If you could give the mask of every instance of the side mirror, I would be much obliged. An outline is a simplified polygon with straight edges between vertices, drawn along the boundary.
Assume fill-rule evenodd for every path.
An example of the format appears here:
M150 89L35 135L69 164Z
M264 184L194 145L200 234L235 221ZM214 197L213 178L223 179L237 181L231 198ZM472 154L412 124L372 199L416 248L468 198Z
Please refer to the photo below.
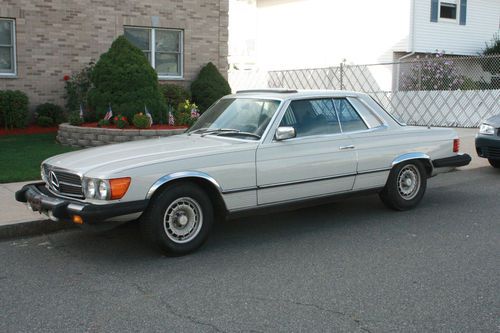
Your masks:
M278 141L280 141L293 138L296 137L296 133L294 128L292 127L278 127L275 134L275 139Z

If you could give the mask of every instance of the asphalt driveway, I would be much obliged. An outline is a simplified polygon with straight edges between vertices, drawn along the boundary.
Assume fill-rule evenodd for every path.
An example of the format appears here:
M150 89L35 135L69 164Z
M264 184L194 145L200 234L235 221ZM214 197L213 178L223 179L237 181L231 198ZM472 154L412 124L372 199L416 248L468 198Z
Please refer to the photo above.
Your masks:
M500 328L500 265L498 260L500 251L500 170L484 167L440 175L430 180L425 198L417 209L407 212L395 212L385 209L375 195L297 211L235 220L218 225L208 243L195 254L178 258L165 258L150 249L139 237L136 225L130 225L102 234L90 234L75 230L61 232L51 235L0 242L0 331L75 332L159 331L164 332L238 332L242 331L265 332L305 331L312 332L498 332Z

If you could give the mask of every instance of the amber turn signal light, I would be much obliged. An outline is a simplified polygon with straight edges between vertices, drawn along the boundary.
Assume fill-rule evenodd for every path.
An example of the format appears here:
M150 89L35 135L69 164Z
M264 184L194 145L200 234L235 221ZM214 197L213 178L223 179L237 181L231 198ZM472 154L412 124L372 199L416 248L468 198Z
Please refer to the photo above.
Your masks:
M111 195L110 199L114 200L115 199L119 199L123 197L127 191L129 187L131 181L131 177L126 177L124 178L120 178L110 179L109 182L111 190Z
M83 220L81 216L77 215L73 215L72 219L73 223L78 224L83 224Z

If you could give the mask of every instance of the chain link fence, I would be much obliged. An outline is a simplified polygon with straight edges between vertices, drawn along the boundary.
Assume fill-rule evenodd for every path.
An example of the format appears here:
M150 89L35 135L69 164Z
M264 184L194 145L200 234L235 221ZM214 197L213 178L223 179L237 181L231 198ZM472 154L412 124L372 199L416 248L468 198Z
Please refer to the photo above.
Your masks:
M335 67L270 71L229 71L229 81L234 91L244 89L269 88L350 90L368 93L378 100L389 112L410 125L472 127L477 127L483 119L500 112L500 55L471 57L451 57L438 54L418 57L402 62L362 65L351 65L341 64Z

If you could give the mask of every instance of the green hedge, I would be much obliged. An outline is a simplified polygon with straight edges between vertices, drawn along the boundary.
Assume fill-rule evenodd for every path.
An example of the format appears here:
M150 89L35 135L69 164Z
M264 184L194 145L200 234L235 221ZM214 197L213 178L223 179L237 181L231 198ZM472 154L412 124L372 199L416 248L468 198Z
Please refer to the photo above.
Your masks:
M157 74L151 66L142 51L131 44L124 36L119 36L112 44L108 52L102 54L91 73L93 88L89 91L88 98L90 106L95 109L98 118L102 118L111 104L114 115L122 114L132 120L134 114L144 111L145 105L151 113L156 123L159 119L160 113L165 107L164 98L159 89Z
M181 103L183 103L191 98L189 91L183 87L177 84L172 84L166 83L168 84L160 84L160 88L165 98L167 104L177 109Z
M36 113L38 117L47 117L51 119L52 119L53 124L58 124L62 123L66 121L66 116L62 108L62 107L59 106L55 104L49 103L45 103L40 105L36 108Z
M214 64L210 62L202 68L196 80L191 85L191 92L193 101L198 105L200 111L203 112L215 102L222 97L231 93L230 87L227 81L220 73Z
M20 91L16 90L4 90L0 92L0 126L8 129L15 128L21 128L25 127L27 123L28 113L29 100L26 94Z

